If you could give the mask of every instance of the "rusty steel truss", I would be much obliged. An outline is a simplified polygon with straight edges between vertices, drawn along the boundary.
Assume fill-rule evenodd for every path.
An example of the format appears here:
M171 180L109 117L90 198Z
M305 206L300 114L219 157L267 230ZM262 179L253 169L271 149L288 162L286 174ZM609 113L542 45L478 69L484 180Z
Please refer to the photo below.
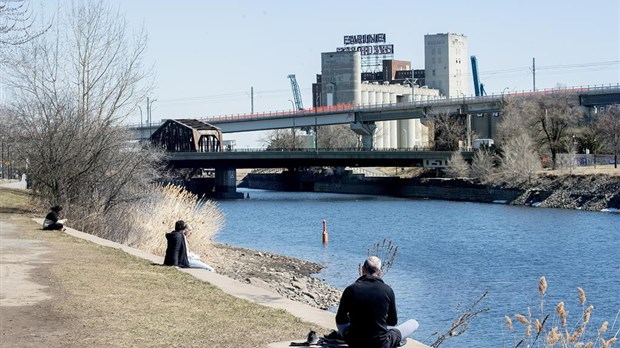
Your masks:
M222 133L220 129L203 121L194 119L170 119L163 124L151 135L150 139L151 143L162 148L168 152L221 152L223 148L223 142Z

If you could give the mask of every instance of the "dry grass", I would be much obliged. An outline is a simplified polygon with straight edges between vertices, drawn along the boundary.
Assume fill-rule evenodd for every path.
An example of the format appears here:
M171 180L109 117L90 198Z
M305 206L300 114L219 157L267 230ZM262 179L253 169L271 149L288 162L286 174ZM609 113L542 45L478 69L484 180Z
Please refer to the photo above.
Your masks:
M547 283L544 275L540 280L538 286L539 295L538 314L533 314L531 308L527 309L527 315L518 313L513 316L521 325L516 327L509 315L505 316L506 326L513 343L509 345L515 347L541 347L548 348L552 347L571 348L611 348L617 341L620 329L614 330L618 314L613 321L609 329L607 320L598 328L591 326L591 317L594 306L587 303L586 293L581 287L577 288L577 297L581 306L581 310L576 318L573 317L574 324L570 322L569 312L566 308L566 304L562 301L555 306L552 313L545 312L545 297L547 290Z
M32 197L29 191L14 189L0 188L0 213L31 213L35 211L33 202Z
M153 266L145 260L134 257L119 250L100 246L60 233L41 233L38 225L23 216L11 215L12 220L22 220L20 238L42 240L52 251L53 264L49 265L52 292L58 294L52 302L52 312L56 316L70 321L71 342L66 342L67 346L114 347L263 347L272 342L304 337L309 330L322 331L316 325L305 323L283 310L273 309L235 298L212 286L174 268ZM11 207L7 198L11 197L11 204L18 205L28 203L28 195L0 188L0 202ZM28 330L38 330L36 325ZM41 321L45 318L41 312Z
M161 256L165 254L166 244L165 233L172 231L176 220L183 220L191 224L194 232L189 239L190 248L194 253L205 254L211 246L211 237L220 231L224 223L224 216L215 202L207 200L199 201L197 196L186 191L182 187L171 185L153 187L153 191L149 198L135 203L129 211L121 211L111 224L119 225L111 229L112 235L98 236L121 243L125 243L133 247Z

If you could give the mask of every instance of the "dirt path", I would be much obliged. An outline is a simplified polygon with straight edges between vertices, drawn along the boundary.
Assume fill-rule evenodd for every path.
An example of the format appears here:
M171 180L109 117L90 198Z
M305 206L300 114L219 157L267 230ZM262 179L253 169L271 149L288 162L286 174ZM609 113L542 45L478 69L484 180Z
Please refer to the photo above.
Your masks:
M28 219L0 213L0 258L1 264L0 271L0 347L65 347L70 346L71 336L74 331L72 327L73 321L68 317L54 310L52 302L62 296L60 288L50 276L49 266L55 261L54 255L43 241L25 238L18 232L25 229L32 230L34 226Z

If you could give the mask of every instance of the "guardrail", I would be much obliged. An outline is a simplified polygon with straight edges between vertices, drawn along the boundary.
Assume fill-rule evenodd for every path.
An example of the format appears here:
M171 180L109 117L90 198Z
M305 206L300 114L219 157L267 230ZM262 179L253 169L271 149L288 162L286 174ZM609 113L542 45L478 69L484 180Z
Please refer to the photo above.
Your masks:
M481 96L466 96L447 98L438 98L431 100L394 103L385 104L365 105L341 104L330 106L324 106L295 111L296 110L289 110L273 111L249 114L247 113L212 116L201 119L209 123L243 121L249 121L263 119L297 116L310 116L316 114L329 114L380 111L384 111L397 110L406 107L431 107L439 104L447 106L452 105L460 105L466 103L500 101L507 97L522 97L545 94L550 94L560 92L571 92L582 93L606 91L611 92L620 92L620 83L614 84L549 88L535 91L530 90L512 91L504 93ZM144 127L145 125L136 124L128 126L132 128ZM149 126L160 126L159 125L146 125Z

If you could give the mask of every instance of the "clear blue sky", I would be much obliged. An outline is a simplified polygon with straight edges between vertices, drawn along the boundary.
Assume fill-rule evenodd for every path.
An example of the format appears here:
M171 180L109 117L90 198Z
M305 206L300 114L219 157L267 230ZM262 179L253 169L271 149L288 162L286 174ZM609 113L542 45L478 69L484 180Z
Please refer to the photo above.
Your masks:
M252 1L238 0L222 1L188 0L115 0L126 15L131 26L144 26L150 38L146 60L154 66L156 87L152 97L158 99L153 105L153 118L156 122L163 118L191 118L251 112L250 88L254 87L254 108L256 112L291 109L290 99L294 99L287 74L296 74L305 107L311 107L311 86L320 70L320 54L342 46L343 36L353 34L386 33L388 42L394 44L395 59L412 61L415 69L424 69L424 35L449 32L465 34L468 38L470 55L477 55L481 80L489 94L500 93L507 87L511 90L526 90L532 87L531 58L536 57L536 87L540 89L552 87L620 83L620 0L524 0L416 1L406 0L384 1L292 0ZM226 138L235 138L240 147L254 147L260 137L255 134L231 134ZM140 122L138 113L131 121Z

